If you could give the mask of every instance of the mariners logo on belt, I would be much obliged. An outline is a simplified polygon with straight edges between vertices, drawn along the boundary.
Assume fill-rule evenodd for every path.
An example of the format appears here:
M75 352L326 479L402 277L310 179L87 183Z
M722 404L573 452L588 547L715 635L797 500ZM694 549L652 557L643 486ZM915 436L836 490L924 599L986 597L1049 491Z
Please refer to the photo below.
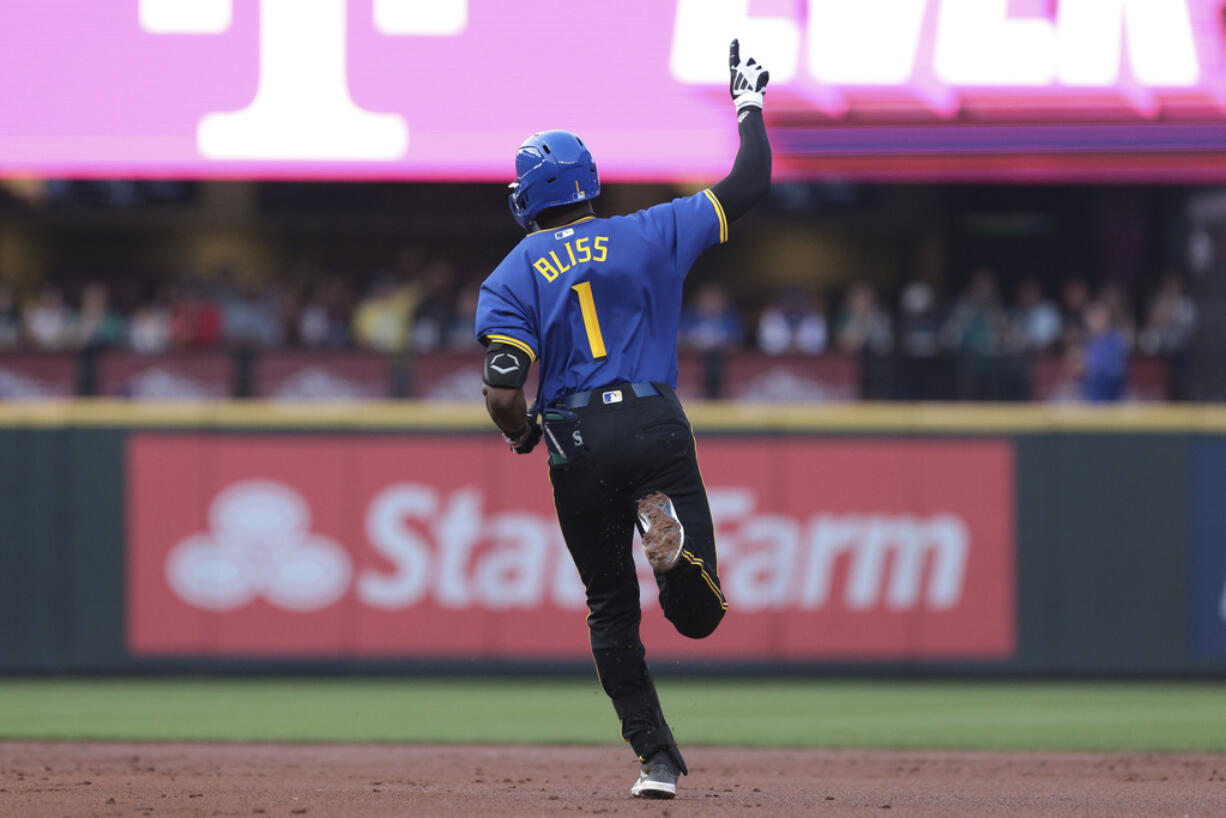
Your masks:
M622 390L610 390L612 391L607 391L602 394L602 400L604 404L612 404L619 403L623 400Z

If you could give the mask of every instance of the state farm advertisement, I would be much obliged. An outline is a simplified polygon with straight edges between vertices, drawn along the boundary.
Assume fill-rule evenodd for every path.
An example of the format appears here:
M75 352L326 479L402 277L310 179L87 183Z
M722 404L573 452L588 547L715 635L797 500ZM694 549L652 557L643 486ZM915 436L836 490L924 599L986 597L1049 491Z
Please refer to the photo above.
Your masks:
M136 656L578 658L587 656L584 591L558 530L543 456L511 457L494 435L209 435L142 433L128 438L127 645ZM676 634L657 608L655 581L636 544L635 552L644 611L643 636L651 656L734 660L822 660L1006 659L1015 651L1014 456L1011 442L992 439L880 439L784 437L714 437L700 440L699 454L716 524L720 579L729 602L729 613L714 635L698 642Z

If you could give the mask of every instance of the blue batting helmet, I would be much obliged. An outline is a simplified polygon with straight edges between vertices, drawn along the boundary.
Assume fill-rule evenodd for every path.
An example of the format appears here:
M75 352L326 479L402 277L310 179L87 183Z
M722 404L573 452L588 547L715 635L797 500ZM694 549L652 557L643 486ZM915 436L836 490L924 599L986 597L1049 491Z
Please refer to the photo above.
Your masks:
M579 137L567 131L552 130L531 135L519 148L516 155L516 181L510 185L509 205L514 218L525 229L534 229L537 215L547 209L597 197L601 193L597 169L590 152Z

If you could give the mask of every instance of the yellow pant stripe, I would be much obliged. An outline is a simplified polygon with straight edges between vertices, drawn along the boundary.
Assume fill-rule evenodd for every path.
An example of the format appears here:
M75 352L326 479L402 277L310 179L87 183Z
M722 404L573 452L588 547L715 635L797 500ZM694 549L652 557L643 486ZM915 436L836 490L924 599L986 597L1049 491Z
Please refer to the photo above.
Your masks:
M683 550L680 555L689 563L699 568L702 577L720 601L721 609L727 609L727 602L719 588L710 577L706 570L703 560L695 556L687 550Z

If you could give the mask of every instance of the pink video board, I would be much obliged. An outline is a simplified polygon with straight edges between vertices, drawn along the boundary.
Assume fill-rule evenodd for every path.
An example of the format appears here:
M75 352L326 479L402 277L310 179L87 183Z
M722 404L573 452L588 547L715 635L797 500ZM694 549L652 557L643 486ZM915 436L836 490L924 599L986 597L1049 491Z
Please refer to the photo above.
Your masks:
M737 140L727 94L726 43L734 35L773 72L768 108L781 177L1226 180L1226 71L1221 0L642 0L507 3L499 0L3 0L0 4L0 175L505 180L515 146L533 131L558 127L575 130L592 146L607 179L701 181L727 170Z

